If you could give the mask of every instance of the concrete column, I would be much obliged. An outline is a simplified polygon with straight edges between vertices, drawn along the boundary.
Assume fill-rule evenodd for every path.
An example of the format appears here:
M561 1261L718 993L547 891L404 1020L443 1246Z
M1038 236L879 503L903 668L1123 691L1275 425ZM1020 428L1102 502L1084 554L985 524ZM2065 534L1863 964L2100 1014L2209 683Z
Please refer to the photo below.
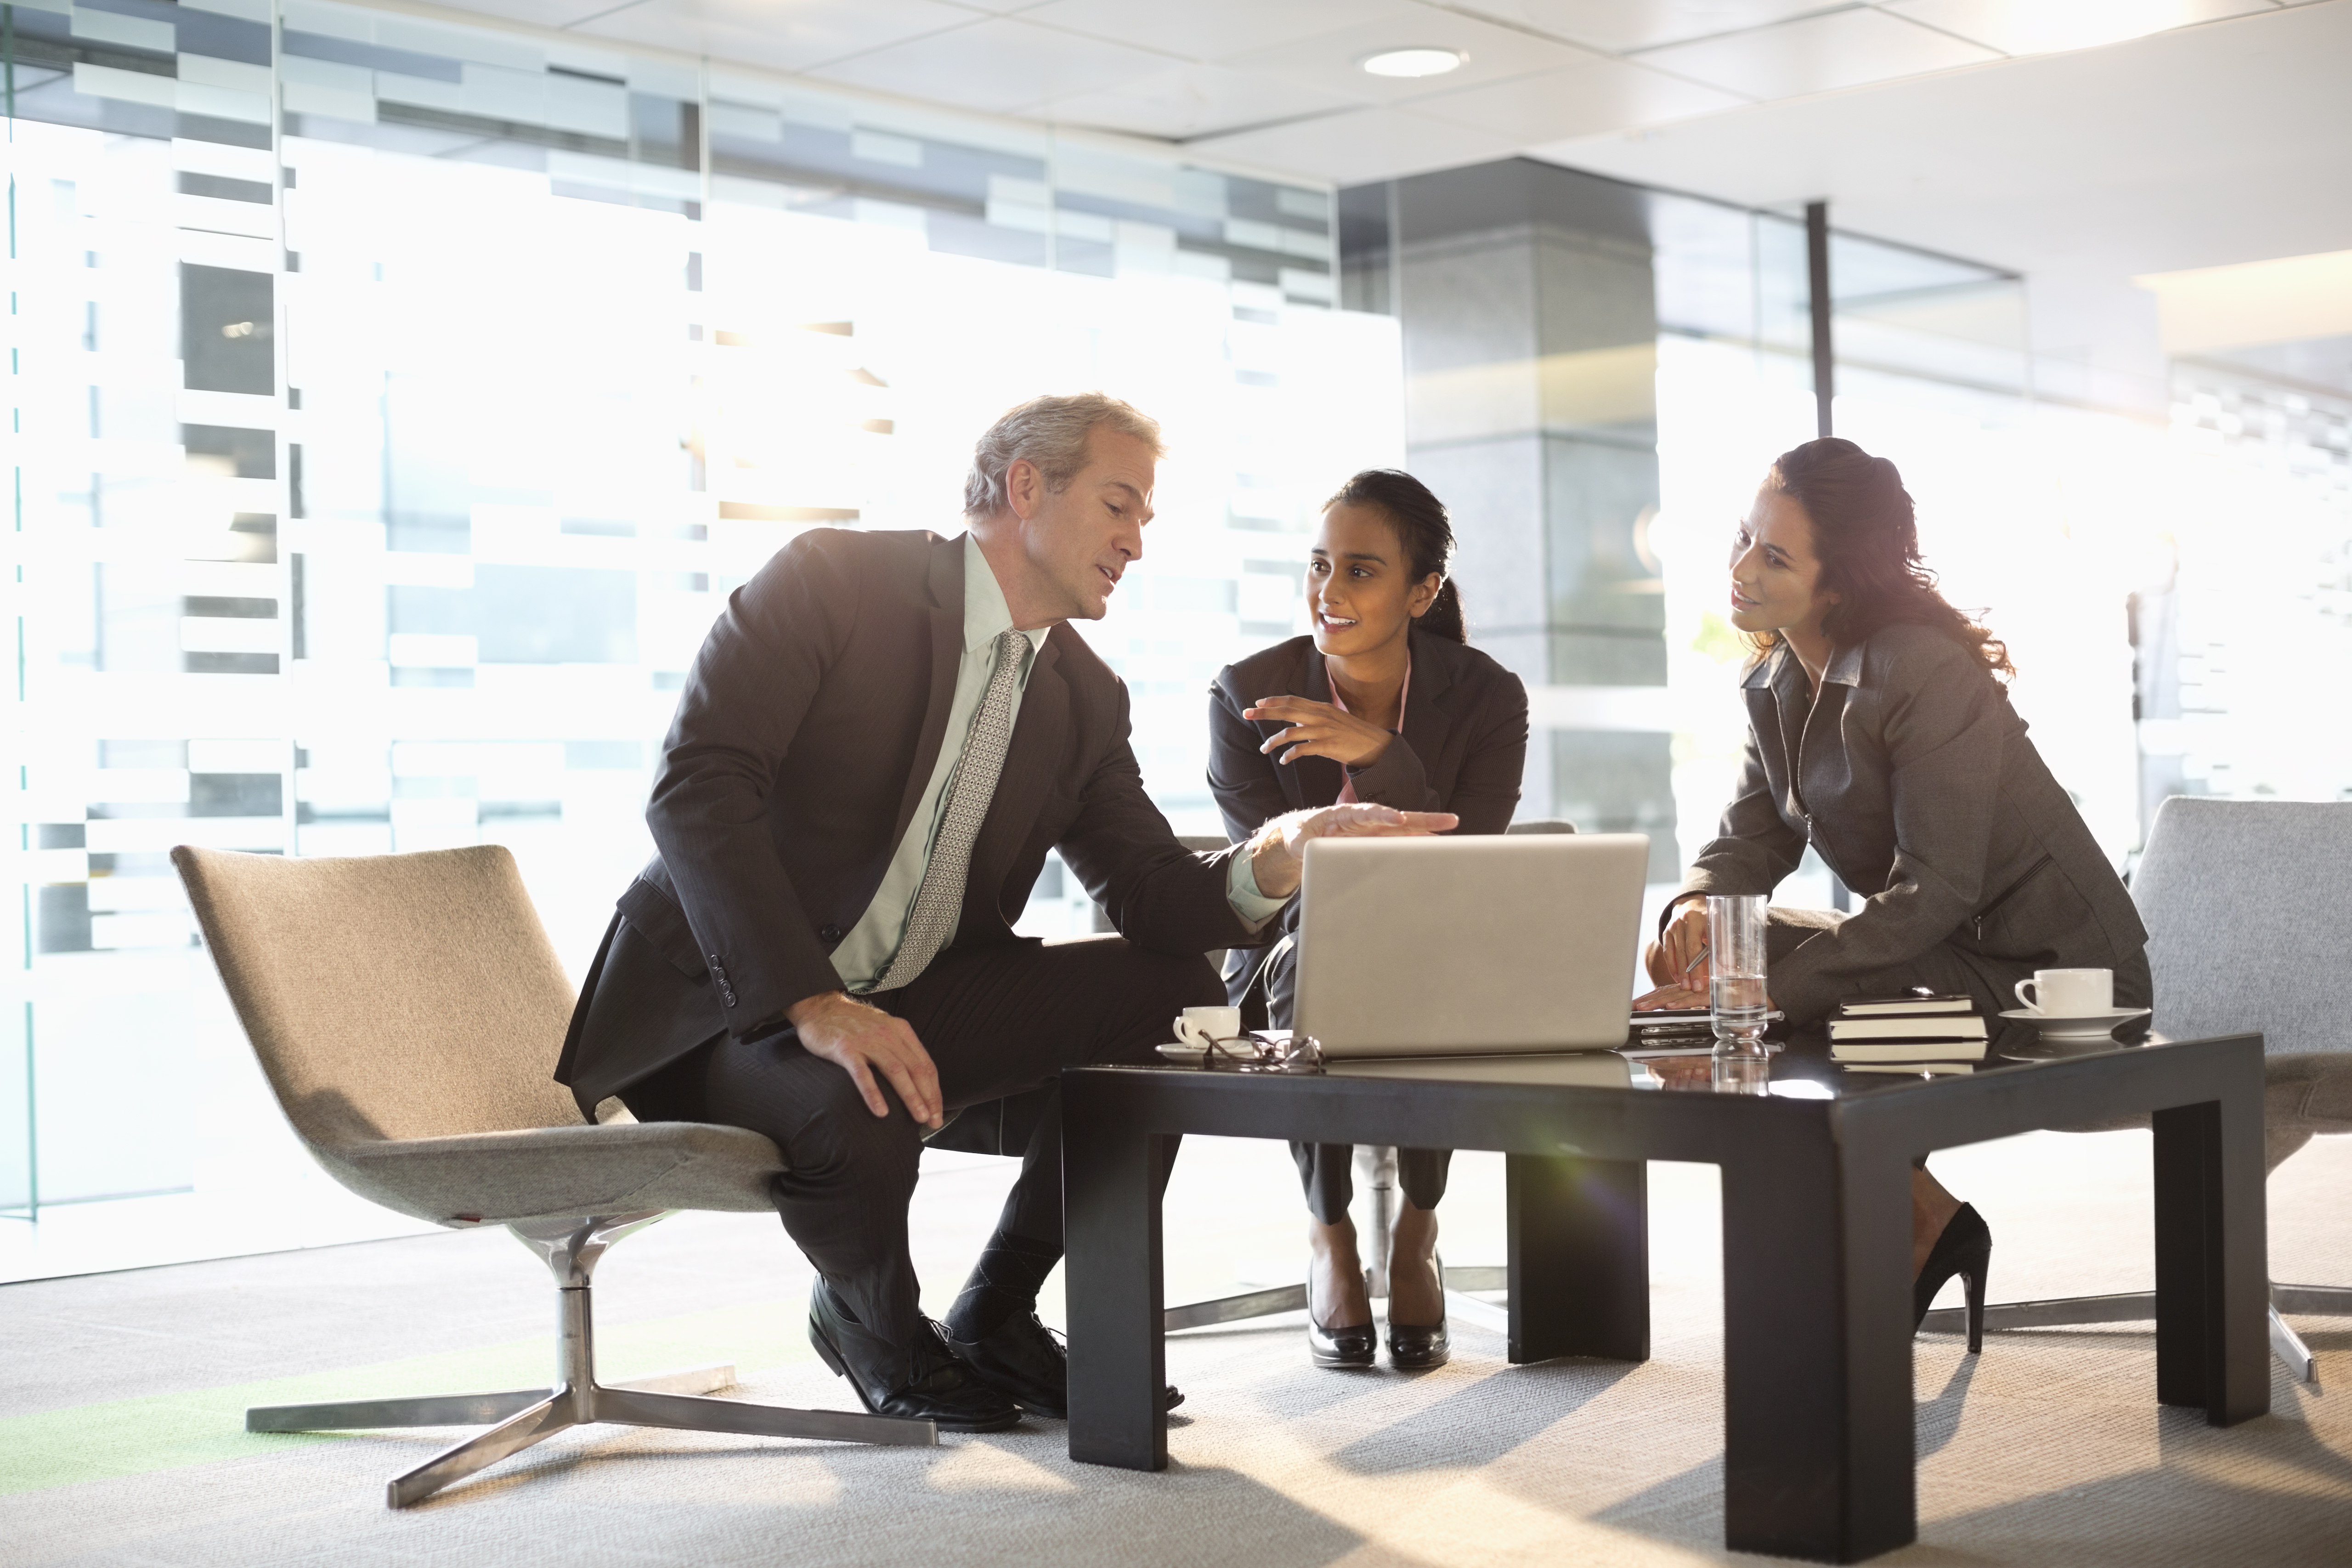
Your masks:
M1400 317L1405 360L1409 465L1450 507L1460 545L1455 569L1474 643L1536 686L1663 686L1666 679L1662 584L1641 535L1658 501L1654 387L1656 318L1646 203L1637 189L1529 161L1514 161L1420 176L1345 194L1341 211L1368 220L1387 206L1387 275L1356 266L1353 278L1385 284L1386 306ZM1519 815L1569 816L1584 831L1646 831L1653 836L1652 879L1678 876L1668 735L1653 731L1538 731L1532 740Z

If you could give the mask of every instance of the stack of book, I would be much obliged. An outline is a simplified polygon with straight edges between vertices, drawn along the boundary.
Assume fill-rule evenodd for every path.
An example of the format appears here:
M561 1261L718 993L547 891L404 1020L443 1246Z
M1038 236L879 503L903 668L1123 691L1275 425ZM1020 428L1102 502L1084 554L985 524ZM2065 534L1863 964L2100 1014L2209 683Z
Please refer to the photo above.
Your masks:
M1969 995L1914 994L1858 999L1843 1004L1829 1024L1832 1058L1851 1070L1917 1073L1932 1068L1938 1071L1969 1071L1984 1058L1988 1032Z

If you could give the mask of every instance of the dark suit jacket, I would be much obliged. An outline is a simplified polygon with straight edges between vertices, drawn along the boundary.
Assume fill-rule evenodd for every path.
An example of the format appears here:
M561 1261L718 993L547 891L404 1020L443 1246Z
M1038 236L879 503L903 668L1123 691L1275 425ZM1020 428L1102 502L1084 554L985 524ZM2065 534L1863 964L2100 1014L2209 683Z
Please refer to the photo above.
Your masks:
M1943 942L1995 965L2115 968L2118 1006L2147 1004L2126 998L2145 973L2145 932L2127 892L2063 788L2047 770L2000 685L1958 642L1927 626L1897 624L1835 652L1810 703L1802 668L1784 645L1748 672L1743 689L1751 723L1742 776L1715 839L1700 851L1686 886L1695 891L1767 894L1799 864L1808 842L1864 904L1833 930L1813 935L1772 968L1768 989L1793 1022L1821 1017L1881 972Z
M1508 826L1518 800L1528 732L1528 702L1521 679L1473 647L1411 631L1412 673L1399 736L1368 766L1348 769L1329 759L1311 756L1285 766L1256 749L1285 725L1240 717L1257 699L1288 694L1328 703L1332 698L1325 661L1310 637L1295 637L1223 668L1212 687L1210 784L1233 841L1241 842L1270 818L1290 811L1336 803L1344 776L1352 779L1359 800L1410 810L1454 812L1464 834L1500 834ZM1295 900L1253 941L1267 943L1296 929L1298 906ZM1248 985L1253 965L1246 955L1228 963L1228 987L1237 994Z
M963 643L963 543L925 532L814 530L797 538L730 597L688 674L646 810L657 854L625 891L581 995L557 1072L584 1110L723 1031L747 1039L779 1029L788 1005L842 985L827 954L860 920L912 816L940 751ZM1226 850L1198 857L1183 849L1146 793L1129 745L1127 689L1069 626L1056 626L1035 655L992 804L975 841L955 946L1008 942L1048 850L1055 848L1128 940L1150 949L1194 953L1247 937L1225 899Z

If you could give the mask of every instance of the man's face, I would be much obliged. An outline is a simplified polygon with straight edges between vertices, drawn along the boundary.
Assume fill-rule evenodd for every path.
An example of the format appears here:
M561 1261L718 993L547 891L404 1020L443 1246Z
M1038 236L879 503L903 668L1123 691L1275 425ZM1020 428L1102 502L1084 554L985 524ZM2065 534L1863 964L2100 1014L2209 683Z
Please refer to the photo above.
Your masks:
M1008 498L1021 523L1022 550L1033 571L1033 586L1052 619L1100 619L1125 569L1142 556L1142 529L1153 515L1150 500L1157 467L1150 447L1136 437L1097 425L1088 435L1086 464L1061 491L1049 490L1036 468L1025 460L1015 461L1007 476Z

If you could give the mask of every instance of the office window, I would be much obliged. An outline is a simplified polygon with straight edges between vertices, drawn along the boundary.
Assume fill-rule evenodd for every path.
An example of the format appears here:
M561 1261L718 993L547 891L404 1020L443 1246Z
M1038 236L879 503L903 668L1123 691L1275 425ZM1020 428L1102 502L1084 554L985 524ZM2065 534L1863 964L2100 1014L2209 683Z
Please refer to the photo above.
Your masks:
M1336 307L1330 194L956 117L909 112L585 44L305 0L251 0L100 13L58 0L14 12L16 252L10 259L17 721L5 773L17 872L0 915L12 984L0 1002L0 1212L63 1214L85 1201L150 1194L154 1245L123 1263L409 1228L334 1190L292 1146L222 998L166 858L173 844L299 855L362 855L494 841L512 848L566 963L583 970L617 893L650 852L642 800L684 674L724 596L807 527L955 531L971 440L1005 406L1038 392L1106 388L1161 419L1170 443L1144 561L1087 637L1134 687L1136 741L1150 789L1183 831L1211 830L1202 711L1217 668L1294 629L1297 574L1316 503L1351 470L1400 456L1393 324ZM1053 932L1091 922L1075 885L1042 888L1029 927Z

